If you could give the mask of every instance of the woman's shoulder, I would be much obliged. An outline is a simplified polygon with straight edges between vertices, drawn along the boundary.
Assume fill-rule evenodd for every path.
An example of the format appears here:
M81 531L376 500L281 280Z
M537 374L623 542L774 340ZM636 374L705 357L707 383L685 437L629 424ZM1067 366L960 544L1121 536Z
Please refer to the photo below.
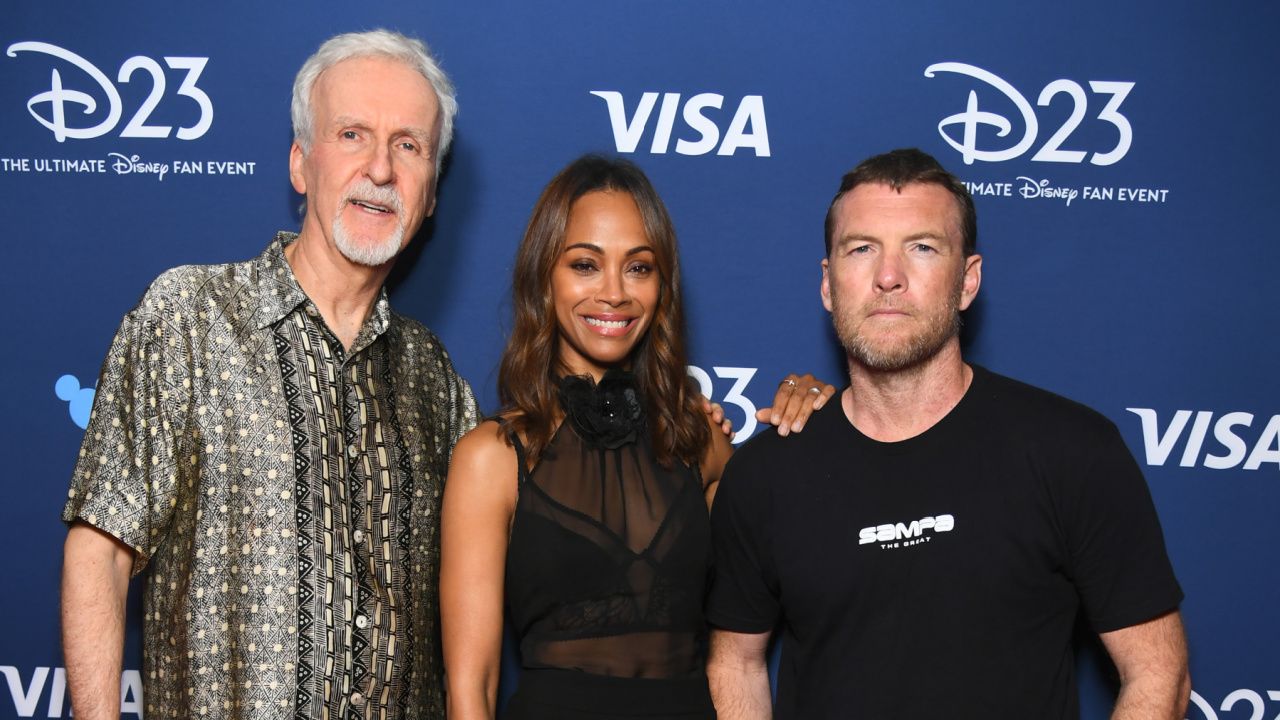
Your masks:
M461 438L456 445L454 451L455 456L459 453L469 454L478 453L485 454L499 451L504 448L508 451L513 452L510 425L499 417L495 416L483 420Z
M487 418L460 439L454 450L454 464L461 453L462 462L469 462L486 464L497 463L508 463L514 468L522 457L526 463L537 459L530 454L531 444L521 421L523 414L515 410L501 412Z
M455 474L455 469L469 468L475 466L489 466L501 464L510 464L514 469L516 462L516 452L511 442L508 429L499 420L491 418L483 421L461 438L454 448L451 463L451 476Z
M486 508L506 514L513 511L518 488L518 460L514 447L507 442L506 431L499 422L491 419L481 423L461 438L454 448L445 485L445 515L456 515L461 511L463 516L488 513Z

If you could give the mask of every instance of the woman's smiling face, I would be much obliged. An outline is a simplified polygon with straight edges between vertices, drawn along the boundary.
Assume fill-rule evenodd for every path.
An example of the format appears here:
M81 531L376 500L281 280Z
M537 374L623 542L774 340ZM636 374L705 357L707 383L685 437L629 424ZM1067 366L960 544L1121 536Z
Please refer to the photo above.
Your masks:
M560 335L558 353L560 364L571 374L588 375L598 380L609 367L628 367L633 350L647 331L659 299L661 282L655 264L655 254L646 234L643 219L635 202L627 192L593 191L575 200L570 212L563 249L552 273L551 288Z

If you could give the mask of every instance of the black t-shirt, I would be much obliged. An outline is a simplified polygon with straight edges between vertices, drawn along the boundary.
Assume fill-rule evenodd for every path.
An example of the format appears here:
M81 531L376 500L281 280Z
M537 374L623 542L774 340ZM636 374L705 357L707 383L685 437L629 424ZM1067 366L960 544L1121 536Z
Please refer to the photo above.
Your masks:
M717 566L707 614L714 627L755 634L779 628L783 636L775 717L884 719L935 718L1076 718L1079 712L1071 635L1080 611L1096 633L1144 622L1178 606L1182 595L1167 557L1159 524L1143 477L1114 425L1096 412L1058 396L975 367L973 382L960 403L928 432L904 441L884 444L865 437L847 421L839 401L827 404L798 435L761 434L736 453L724 473L711 517Z

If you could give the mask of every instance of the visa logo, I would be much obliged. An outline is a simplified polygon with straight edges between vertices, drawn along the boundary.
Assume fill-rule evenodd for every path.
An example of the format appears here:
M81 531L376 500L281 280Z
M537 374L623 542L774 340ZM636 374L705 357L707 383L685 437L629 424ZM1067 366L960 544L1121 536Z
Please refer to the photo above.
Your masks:
M746 95L740 101L723 135L716 118L723 118L724 95L714 93L700 93L683 100L680 93L644 92L628 116L624 96L618 91L595 90L590 93L603 99L608 109L616 150L621 153L634 153L648 130L656 106L658 110L649 150L652 154L664 154L668 151L679 113L685 127L696 133L696 137L676 137L674 151L683 155L705 155L715 150L717 155L725 156L734 155L739 149L751 149L757 157L770 157L770 149L763 97L759 95ZM661 94L661 106L657 105Z
M1246 470L1258 470L1263 463L1275 463L1280 470L1280 415L1273 415L1257 437L1251 441L1256 416L1246 412L1231 412L1219 415L1215 421L1213 411L1178 410L1162 430L1156 410L1147 408L1125 408L1141 419L1147 465L1163 466L1184 437L1183 451L1177 464L1182 467L1195 467L1199 465L1212 469L1230 469L1241 465ZM1225 453L1204 451L1204 445L1211 425L1215 442Z
M36 717L41 698L48 697L47 714L41 717L58 718L72 717L67 688L65 668L35 667L32 672L30 682L24 682L18 666L0 666L0 672L4 677L8 687L16 716L22 718ZM134 715L141 720L143 716L143 691L141 673L137 670L124 670L121 675L121 700L120 715ZM47 681L49 688L48 694L44 692Z

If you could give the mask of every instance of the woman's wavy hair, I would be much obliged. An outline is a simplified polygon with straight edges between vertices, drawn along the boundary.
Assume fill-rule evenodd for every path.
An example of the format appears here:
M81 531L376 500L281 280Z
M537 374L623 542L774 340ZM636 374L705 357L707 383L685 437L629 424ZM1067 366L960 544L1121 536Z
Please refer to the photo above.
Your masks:
M532 464L549 444L562 413L558 397L558 378L568 371L557 358L560 336L551 288L553 270L562 255L570 212L578 198L595 191L626 192L638 206L648 240L653 249L660 288L652 322L631 353L631 368L644 403L649 433L657 461L668 468L674 460L696 465L709 441L709 426L688 374L677 238L666 208L645 174L633 162L588 154L572 162L552 179L538 199L516 256L512 289L513 327L501 359L498 380L499 399L504 408L499 417L504 430L522 435Z

